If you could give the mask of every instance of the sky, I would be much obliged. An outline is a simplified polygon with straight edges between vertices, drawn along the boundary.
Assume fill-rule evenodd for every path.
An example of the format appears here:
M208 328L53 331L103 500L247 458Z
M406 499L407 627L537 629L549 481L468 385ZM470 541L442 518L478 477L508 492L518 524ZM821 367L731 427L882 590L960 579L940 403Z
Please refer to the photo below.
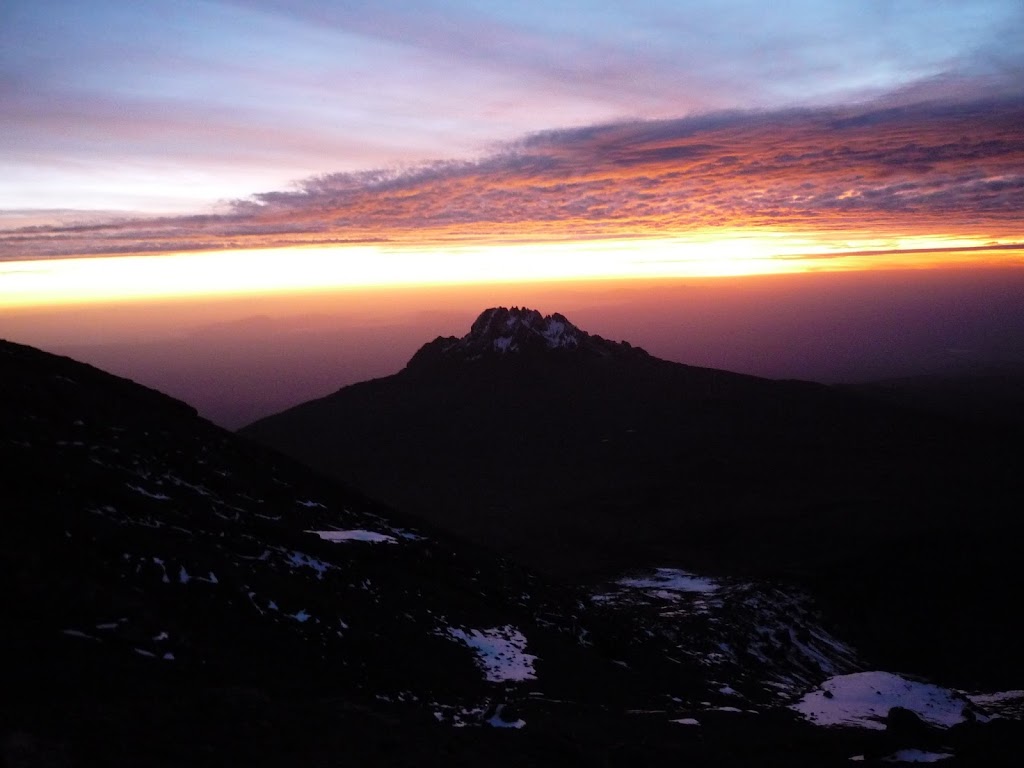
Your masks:
M230 346L252 346L254 328L294 328L300 317L320 316L323 339L359 328L403 328L381 339L402 353L429 339L425 332L461 333L476 301L510 304L543 299L546 311L628 304L619 326L601 332L657 348L764 375L858 376L838 341L787 367L764 359L765 336L741 330L769 325L778 305L728 302L729 297L771 294L809 312L771 347L790 349L807 329L828 326L827 312L781 285L837 294L835 314L849 318L853 283L916 306L913 285L943 279L950 287L934 303L965 319L999 302L975 287L1019 285L1024 252L1024 7L1018 0L699 1L439 2L214 1L8 0L0 5L0 336L82 354L159 387L185 367L197 377ZM736 334L697 334L705 349L744 349L711 356L670 344L687 313L657 292L697 285L735 308ZM242 355L224 377L189 395L221 420L231 383L259 369L267 380L307 377L324 355L298 362L279 349L277 366ZM1009 310L976 340L1015 339L1018 317ZM276 407L329 384L329 370L308 387L262 399ZM333 380L380 374L399 359L374 364L364 361ZM224 338L220 352L188 357L196 338ZM204 337L196 317L209 317L217 330ZM664 322L628 323L657 309ZM864 363L859 375L899 369ZM977 347L963 338L935 349ZM231 341L225 327L248 331ZM355 348L373 347L371 332Z

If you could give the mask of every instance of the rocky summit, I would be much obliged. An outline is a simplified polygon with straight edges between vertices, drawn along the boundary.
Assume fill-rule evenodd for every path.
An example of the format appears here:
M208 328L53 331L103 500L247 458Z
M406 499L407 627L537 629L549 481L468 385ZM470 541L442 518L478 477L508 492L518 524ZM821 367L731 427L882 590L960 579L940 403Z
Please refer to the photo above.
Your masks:
M411 368L423 368L432 365L474 361L507 355L532 356L544 353L571 351L582 355L602 357L630 355L635 356L647 355L644 351L625 342L613 342L581 330L558 313L545 316L535 309L495 307L484 310L473 323L468 333L461 337L440 337L422 347L408 363Z

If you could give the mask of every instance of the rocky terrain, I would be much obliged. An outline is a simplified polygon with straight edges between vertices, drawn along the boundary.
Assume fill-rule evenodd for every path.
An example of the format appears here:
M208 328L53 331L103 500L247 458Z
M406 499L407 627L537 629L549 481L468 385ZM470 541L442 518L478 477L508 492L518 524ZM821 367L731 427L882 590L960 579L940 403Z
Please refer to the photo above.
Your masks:
M0 341L0 502L6 529L0 544L8 580L3 639L5 695L0 716L0 745L5 765L269 765L404 764L591 765L681 760L700 765L847 765L849 760L942 755L951 764L1012 764L1021 746L1020 693L999 688L961 691L884 671L826 620L810 595L786 581L698 575L667 567L622 570L583 583L552 580L434 525L371 501L361 493L202 420L187 405L80 363Z

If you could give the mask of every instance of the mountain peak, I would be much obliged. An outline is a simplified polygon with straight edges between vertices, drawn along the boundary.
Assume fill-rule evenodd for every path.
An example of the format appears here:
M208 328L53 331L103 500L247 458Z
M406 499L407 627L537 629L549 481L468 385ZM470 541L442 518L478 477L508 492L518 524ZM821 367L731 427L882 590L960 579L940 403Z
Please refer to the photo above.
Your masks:
M440 337L422 347L411 359L409 365L417 367L431 361L469 361L515 355L533 356L550 352L576 351L591 356L608 357L626 354L647 356L645 352L624 342L613 342L583 331L558 312L545 316L535 309L515 307L494 307L485 309L472 324L469 333L461 337Z
M587 335L560 314L542 316L540 312L533 309L514 307L508 309L503 307L485 309L473 323L469 334L461 340L473 346L488 347L501 354L518 351L529 346L542 346L549 349L578 347L582 338Z

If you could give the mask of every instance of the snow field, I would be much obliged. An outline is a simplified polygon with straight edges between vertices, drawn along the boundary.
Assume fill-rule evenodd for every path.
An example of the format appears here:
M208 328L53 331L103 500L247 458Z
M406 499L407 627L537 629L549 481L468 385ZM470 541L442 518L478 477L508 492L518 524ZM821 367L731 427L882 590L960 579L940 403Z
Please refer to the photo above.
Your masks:
M448 628L446 635L463 643L476 653L478 666L483 670L486 680L493 682L518 681L536 679L534 663L538 657L526 653L527 639L519 630L510 625L482 630L472 629L467 632L461 629Z

